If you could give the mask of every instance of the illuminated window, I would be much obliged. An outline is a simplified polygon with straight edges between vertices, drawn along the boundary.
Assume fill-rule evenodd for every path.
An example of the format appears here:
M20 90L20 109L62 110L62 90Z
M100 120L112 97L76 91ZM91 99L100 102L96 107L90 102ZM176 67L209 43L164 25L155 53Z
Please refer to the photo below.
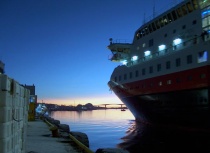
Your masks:
M130 59L133 61L134 61L138 60L138 56L134 56Z
M167 80L167 84L171 84L171 80Z
M166 49L166 45L161 45L157 48L159 48L159 51L165 50Z
M149 56L151 53L151 51L146 51L144 52L145 56Z
M146 43L143 43L142 47L144 47L142 48L146 47Z
M198 55L198 63L206 62L207 60L207 51L201 51L203 52L199 52Z
M127 64L127 60L125 60L121 62L123 63L121 64L126 65Z
M179 38L178 38L174 40L173 43L174 45L178 45L181 44L182 40Z
M162 82L159 82L159 86L162 86Z

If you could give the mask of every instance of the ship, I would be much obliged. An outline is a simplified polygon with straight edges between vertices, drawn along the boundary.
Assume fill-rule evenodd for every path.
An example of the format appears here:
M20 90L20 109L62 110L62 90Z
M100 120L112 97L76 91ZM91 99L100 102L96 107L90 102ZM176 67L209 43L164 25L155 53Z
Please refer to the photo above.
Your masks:
M157 14L151 18L145 19L145 22L134 32L134 36L132 42L128 42L120 40L109 39L109 43L107 47L111 52L108 60L121 63L114 70L108 82L108 86L123 103L124 103L134 116L136 120L146 124L157 125L168 125L176 127L199 128L210 128L210 40L210 0L186 0L172 5L161 13Z

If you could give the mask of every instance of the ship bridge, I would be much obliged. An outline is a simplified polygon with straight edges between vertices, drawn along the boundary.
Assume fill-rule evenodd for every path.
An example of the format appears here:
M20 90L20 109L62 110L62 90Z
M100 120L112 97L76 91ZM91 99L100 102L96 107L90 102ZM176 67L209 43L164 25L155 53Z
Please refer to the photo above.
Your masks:
M121 62L129 58L128 55L130 53L132 44L131 43L121 42L113 42L111 37L109 40L110 42L110 46L109 44L108 48L112 53L112 55L108 58L112 61Z

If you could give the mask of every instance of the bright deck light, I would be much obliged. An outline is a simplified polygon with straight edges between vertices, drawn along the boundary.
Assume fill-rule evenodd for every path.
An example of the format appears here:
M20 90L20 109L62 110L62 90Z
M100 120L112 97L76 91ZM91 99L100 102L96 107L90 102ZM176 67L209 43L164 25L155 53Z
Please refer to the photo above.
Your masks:
M138 56L133 56L131 60L134 61L136 61L138 58Z
M174 45L178 45L183 41L179 38L178 38L173 41Z
M121 64L126 65L127 64L127 60L125 60L121 62L123 63Z
M161 51L165 49L166 49L166 45L160 45L159 47L159 51Z
M151 53L151 51L146 51L144 52L145 56L149 56Z

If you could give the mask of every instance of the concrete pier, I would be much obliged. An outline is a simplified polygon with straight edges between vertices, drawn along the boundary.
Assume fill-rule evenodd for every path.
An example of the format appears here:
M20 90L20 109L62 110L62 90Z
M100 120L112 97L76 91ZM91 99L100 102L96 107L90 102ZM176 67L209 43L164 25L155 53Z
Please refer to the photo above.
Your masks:
M49 129L49 127L46 123L39 119L36 119L36 120L32 122L28 122L27 130L26 145L26 153L48 153L46 152L55 153L61 153L59 152L66 153L77 153L79 152L74 146L70 145L70 140L62 137L52 137L52 133Z

